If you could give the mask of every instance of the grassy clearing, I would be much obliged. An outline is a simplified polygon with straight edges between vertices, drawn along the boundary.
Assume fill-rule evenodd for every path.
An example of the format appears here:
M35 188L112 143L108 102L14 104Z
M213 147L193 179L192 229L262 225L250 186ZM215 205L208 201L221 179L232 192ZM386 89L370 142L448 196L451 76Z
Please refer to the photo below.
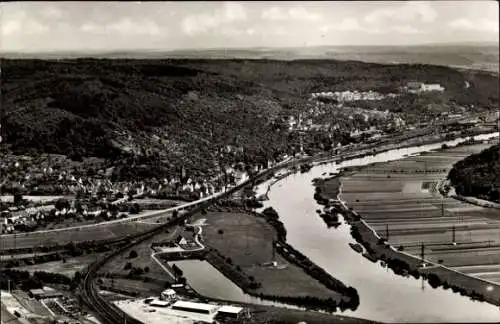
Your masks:
M284 269L261 266L265 263L273 261L272 243L276 236L275 230L264 219L248 213L238 212L210 212L205 215L196 215L195 219L207 218L207 225L203 227L203 237L206 244L217 250L223 255L230 258L233 264L240 267L244 273L254 277L256 282L260 282L263 286L255 292L265 294L285 296L312 296L320 298L340 298L340 295L330 290L307 275L301 268L289 263L276 252L276 259L278 266L283 265Z
M139 267L143 268L148 267L149 271L146 275L149 277L161 279L170 280L170 277L158 263L154 261L151 255L153 251L150 247L152 243L170 239L170 238L175 237L181 230L176 227L168 230L168 232L164 232L128 249L118 256L113 258L101 268L100 273L106 273L122 275L127 275L130 270L125 270L125 265L130 262L133 267ZM129 255L132 250L137 253L137 257L130 259Z
M105 254L99 253L93 253L91 254L87 254L79 257L69 258L66 259L66 262L60 261L54 261L26 266L15 268L21 270L28 271L32 273L36 271L41 271L61 274L65 275L70 278L74 277L75 272L83 270L87 266L98 259Z
M98 241L102 240L117 239L124 236L148 230L158 224L153 224L137 222L131 223L123 223L103 224L96 226L64 230L56 232L37 232L29 233L13 236L0 236L0 246L2 250L28 248L38 247L42 245L50 246L55 245L64 245L70 242L74 243L92 240Z

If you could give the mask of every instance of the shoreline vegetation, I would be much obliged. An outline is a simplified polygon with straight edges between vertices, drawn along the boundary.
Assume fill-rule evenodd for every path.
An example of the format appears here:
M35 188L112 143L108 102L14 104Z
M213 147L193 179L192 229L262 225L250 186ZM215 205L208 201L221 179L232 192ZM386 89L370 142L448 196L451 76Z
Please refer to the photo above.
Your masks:
M247 295L264 300L277 302L292 305L307 310L325 311L330 313L334 313L338 310L356 310L359 304L359 297L357 291L352 287L348 287L340 281L334 278L323 269L316 265L301 253L286 243L286 230L276 211L270 207L258 213L243 205L238 207L232 203L225 207L231 212L247 213L253 217L264 218L267 223L273 228L276 233L276 239L273 243L277 254L283 257L286 261L299 267L308 275L331 291L341 295L341 299L336 297L322 298L308 295L294 296L274 295L255 291L261 288L263 284L257 281L253 277L245 275L244 270L238 269L238 267L230 257L222 255L219 251L210 246L210 242L204 239L204 243L208 246L206 251L197 255L197 259L204 259L235 284ZM189 277L187 281L189 285Z
M482 288L480 293L478 286L490 283L453 270L439 264L435 264L424 260L424 267L420 258L395 249L387 243L385 239L380 237L362 218L357 212L343 204L339 199L341 184L340 178L350 170L344 169L338 174L327 179L317 179L314 184L315 188L314 199L321 205L325 206L325 214L341 214L351 229L351 235L366 251L363 256L373 262L381 261L396 274L406 276L410 275L417 279L423 276L433 288L443 287L443 289L450 289L454 292L478 301L484 301L500 307L500 294L494 290L488 291Z

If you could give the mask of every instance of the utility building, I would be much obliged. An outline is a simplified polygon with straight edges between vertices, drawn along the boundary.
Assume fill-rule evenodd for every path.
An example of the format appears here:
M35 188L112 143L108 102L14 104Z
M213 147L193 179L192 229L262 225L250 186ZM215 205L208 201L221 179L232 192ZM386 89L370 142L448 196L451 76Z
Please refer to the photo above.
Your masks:
M217 317L229 318L234 319L239 319L243 311L243 308L239 307L231 306L226 306L226 305L219 308L217 313Z
M209 315L213 314L217 311L217 307L216 305L201 303L197 303L185 301L177 301L172 305L172 309L182 311Z

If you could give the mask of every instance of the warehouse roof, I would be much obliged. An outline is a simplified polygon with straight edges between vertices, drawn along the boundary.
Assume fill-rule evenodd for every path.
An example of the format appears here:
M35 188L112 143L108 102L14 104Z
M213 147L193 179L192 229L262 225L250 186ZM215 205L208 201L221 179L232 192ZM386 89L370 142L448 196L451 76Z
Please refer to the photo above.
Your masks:
M201 303L197 303L185 301L178 301L171 306L175 308L180 307L190 309L194 309L210 311L214 310L217 306L216 305Z
M218 312L222 312L227 313L236 314L240 313L243 309L244 308L240 307L224 305L225 306L220 307L218 311Z

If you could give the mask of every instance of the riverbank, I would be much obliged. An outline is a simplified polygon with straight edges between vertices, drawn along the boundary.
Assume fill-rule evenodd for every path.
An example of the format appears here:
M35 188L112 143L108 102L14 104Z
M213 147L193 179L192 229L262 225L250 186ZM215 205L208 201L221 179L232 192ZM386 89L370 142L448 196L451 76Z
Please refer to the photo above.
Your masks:
M286 244L286 233L277 216L267 210L261 214L249 211L236 210L226 207L223 212L216 212L210 211L205 215L196 216L195 220L206 218L209 224L204 227L203 241L208 247L209 251L206 256L206 260L243 290L246 294L266 300L281 302L311 309L324 310L331 312L337 311L337 307L343 310L356 308L359 302L355 289L346 286L315 265L302 254Z
M486 301L494 305L500 306L500 289L492 289L496 285L488 281L475 278L446 267L441 264L431 262L424 260L425 267L422 267L422 262L421 258L396 249L388 244L358 213L349 208L342 202L335 204L330 202L339 200L338 196L342 188L338 177L325 181L332 187L327 194L321 190L326 185L316 186L316 191L315 198L321 198L316 201L330 208L330 213L340 213L351 228L351 234L355 240L363 246L366 251L364 256L372 262L384 261L387 266L392 269L394 273L405 276L411 275L416 278L424 277L432 287L442 286L446 289L450 288L455 292L468 296L472 299L477 300ZM318 189L322 194L318 197Z

